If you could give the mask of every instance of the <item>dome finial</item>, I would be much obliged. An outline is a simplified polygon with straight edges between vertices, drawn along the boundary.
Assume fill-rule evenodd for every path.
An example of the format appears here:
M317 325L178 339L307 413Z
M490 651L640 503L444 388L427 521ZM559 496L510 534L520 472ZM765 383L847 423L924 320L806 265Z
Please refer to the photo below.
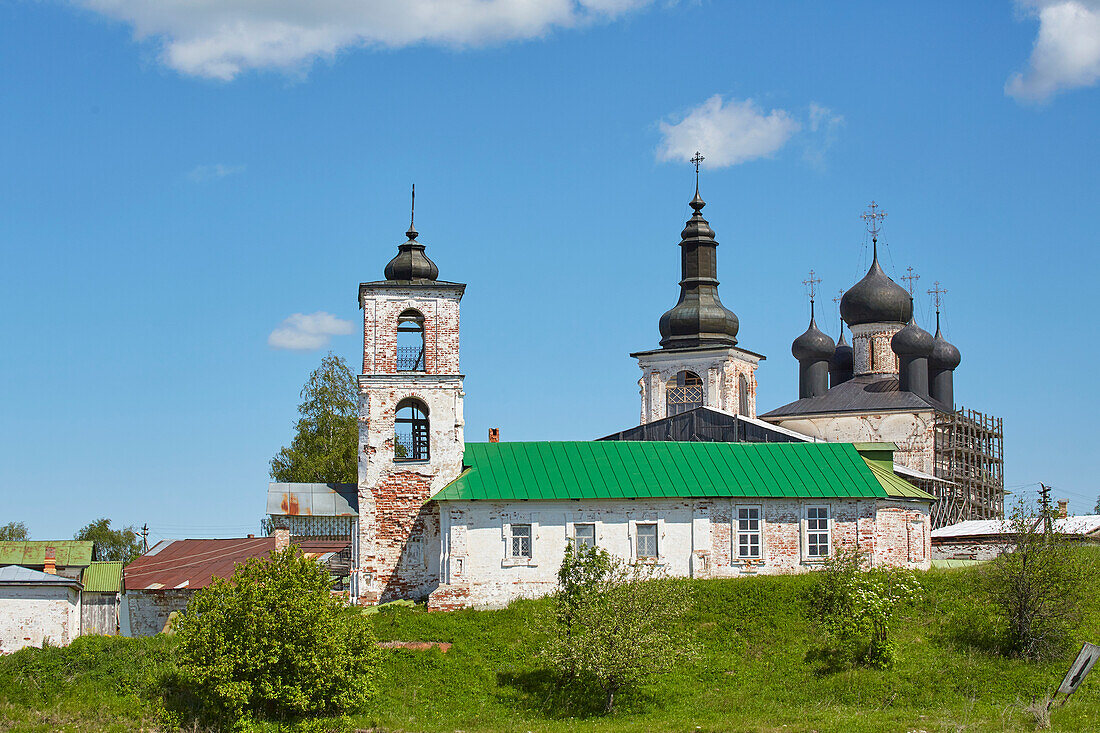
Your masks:
M705 159L698 150L695 154L689 161L694 164L696 171L696 188L695 195L690 204L697 214L705 206L705 202L701 199L700 192L700 165Z
M418 235L414 225L415 211L415 183L412 184L410 219L410 227L406 233L409 240L411 241L415 240Z
M811 308L811 324L814 320L814 305L817 292L816 285L822 283L821 279L815 277L815 271L811 268L808 279L802 281L803 285L807 285Z
M937 335L940 335L940 314L942 302L942 296L946 294L948 291L940 287L940 281L934 281L934 288L927 291L933 298L936 313Z
M873 258L877 262L877 235L881 230L881 223L888 216L886 212L879 211L879 206L876 201L872 200L867 211L863 212L859 217L864 220L868 233L872 235L873 249Z

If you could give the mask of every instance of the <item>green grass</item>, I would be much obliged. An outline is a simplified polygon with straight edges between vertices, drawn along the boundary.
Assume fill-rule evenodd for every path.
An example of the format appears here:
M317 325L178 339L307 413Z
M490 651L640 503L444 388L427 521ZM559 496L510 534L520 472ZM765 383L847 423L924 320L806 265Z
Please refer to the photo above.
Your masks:
M540 623L551 610L548 601L521 601L503 610L428 614L421 608L388 609L370 616L380 640L447 641L454 645L448 653L384 649L379 700L374 708L352 719L354 727L394 731L1028 731L1036 728L1024 705L1057 686L1072 656L1042 664L1006 659L984 650L988 611L975 592L978 568L934 570L920 576L924 589L920 601L898 624L899 662L889 671L861 669L827 673L807 657L818 641L806 618L805 590L814 579L806 575L691 582L696 600L683 621L702 649L695 662L623 696L611 716L596 715L583 700L563 710L551 678L539 663ZM71 730L130 730L154 725L158 675L172 672L170 637L141 640L81 639L66 649L27 650L0 660L0 729L24 731ZM1100 674L1096 672L1064 708L1053 709L1054 730L1100 731ZM1100 640L1100 605L1089 606L1075 640Z

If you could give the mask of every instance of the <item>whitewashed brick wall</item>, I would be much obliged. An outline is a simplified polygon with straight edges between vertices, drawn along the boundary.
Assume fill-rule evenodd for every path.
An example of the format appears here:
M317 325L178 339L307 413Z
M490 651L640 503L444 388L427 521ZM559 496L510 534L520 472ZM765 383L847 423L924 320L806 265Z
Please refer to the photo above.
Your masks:
M0 654L6 654L28 646L40 647L46 638L52 645L68 645L80 632L80 592L71 587L27 586L2 586L0 590Z

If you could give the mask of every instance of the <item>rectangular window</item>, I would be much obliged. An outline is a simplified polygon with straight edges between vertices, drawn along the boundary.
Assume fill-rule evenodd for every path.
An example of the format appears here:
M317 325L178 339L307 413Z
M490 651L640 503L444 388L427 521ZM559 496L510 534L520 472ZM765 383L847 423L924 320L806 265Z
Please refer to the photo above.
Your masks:
M637 558L658 558L658 548L657 525L654 523L644 524L638 523L636 527L637 550L636 551Z
M516 558L532 558L532 528L530 524L511 524L511 557Z
M830 552L830 523L828 507L808 507L807 512L807 556L811 558L823 558L828 556Z
M595 524L589 523L579 523L574 525L574 540L577 545L581 545L591 547L595 547Z
M761 530L760 507L737 507L737 558L742 559L761 559Z

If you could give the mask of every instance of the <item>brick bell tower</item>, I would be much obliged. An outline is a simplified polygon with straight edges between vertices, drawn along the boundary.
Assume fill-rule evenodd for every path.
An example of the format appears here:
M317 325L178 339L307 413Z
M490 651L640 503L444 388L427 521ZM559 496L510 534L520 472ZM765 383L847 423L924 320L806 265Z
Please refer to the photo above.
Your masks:
M680 296L676 305L661 317L659 327L662 338L659 349L633 353L643 374L639 382L641 394L641 425L701 407L705 407L756 418L756 368L765 356L737 347L738 317L719 300L715 233L701 212L706 205L699 193L699 165L704 158L697 152L692 161L696 166L696 192L690 205L694 213L682 231Z
M415 599L426 597L439 581L439 510L428 499L461 473L464 447L463 376L459 370L459 305L466 285L438 280L438 268L428 257L411 220L406 241L385 268L385 280L361 283L358 291L364 326L362 374L358 378L359 408L358 492L359 496L358 548L352 595L360 604L373 604L402 598Z

